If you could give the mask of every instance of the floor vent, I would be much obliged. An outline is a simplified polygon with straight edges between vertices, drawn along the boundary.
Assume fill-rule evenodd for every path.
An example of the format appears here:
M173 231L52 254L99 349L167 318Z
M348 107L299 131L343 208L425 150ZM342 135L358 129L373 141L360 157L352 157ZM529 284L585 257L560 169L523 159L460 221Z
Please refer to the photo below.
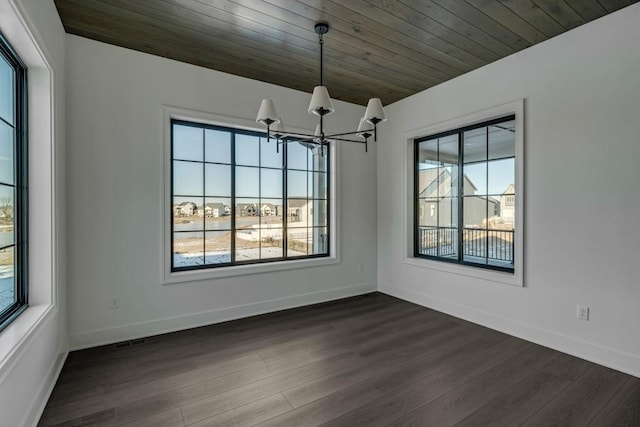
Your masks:
M117 349L127 348L144 344L148 343L147 342L146 338L140 338L142 339L137 339L126 341L121 342L114 344L114 348Z

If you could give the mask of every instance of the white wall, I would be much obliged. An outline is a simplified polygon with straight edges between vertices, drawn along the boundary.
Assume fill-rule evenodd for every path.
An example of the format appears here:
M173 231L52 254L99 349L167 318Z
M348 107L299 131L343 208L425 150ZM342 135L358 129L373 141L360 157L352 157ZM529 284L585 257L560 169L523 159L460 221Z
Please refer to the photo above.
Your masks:
M640 205L640 63L640 5L634 5L521 52L401 101L386 109L389 117L378 152L378 279L382 291L636 375L640 376L640 293L639 279ZM403 136L406 132L519 99L525 98L525 287L521 288L423 268L404 263L402 207L407 203L403 194L404 179ZM576 319L576 304L590 305L591 317L588 322Z
M67 342L65 275L65 125L64 115L65 35L52 0L10 0L0 2L0 28L28 67L29 155L29 308L0 333L0 410L3 426L36 425L66 356Z
M291 90L113 46L75 36L67 35L67 77L70 82L67 93L68 125L68 174L69 328L71 347L78 348L220 321L232 318L376 290L376 203L375 180L376 154L374 149L366 153L361 145L343 146L341 152L339 213L341 220L341 263L337 265L163 285L162 280L163 204L164 162L163 105L254 121L261 98L273 98L286 124L313 130L316 124L306 112L310 94ZM335 114L328 118L332 131L355 129L363 108L338 101ZM120 309L109 309L111 296L120 297Z

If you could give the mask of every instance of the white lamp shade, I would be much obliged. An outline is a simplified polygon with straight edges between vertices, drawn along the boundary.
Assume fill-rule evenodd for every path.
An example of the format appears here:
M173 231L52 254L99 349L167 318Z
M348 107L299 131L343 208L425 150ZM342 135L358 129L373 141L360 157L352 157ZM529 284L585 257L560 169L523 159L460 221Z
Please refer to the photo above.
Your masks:
M280 122L280 120L277 114L274 103L271 99L263 99L261 103L256 121L263 124L268 126L272 124Z
M366 121L364 117L360 119L356 135L363 138L367 138L372 135L371 134L372 130L370 128L371 125Z
M374 124L385 121L386 119L381 101L379 98L371 98L368 103L365 113L364 119L368 122Z
M310 114L323 115L333 113L335 110L328 92L327 88L324 86L316 86L314 89L308 111Z

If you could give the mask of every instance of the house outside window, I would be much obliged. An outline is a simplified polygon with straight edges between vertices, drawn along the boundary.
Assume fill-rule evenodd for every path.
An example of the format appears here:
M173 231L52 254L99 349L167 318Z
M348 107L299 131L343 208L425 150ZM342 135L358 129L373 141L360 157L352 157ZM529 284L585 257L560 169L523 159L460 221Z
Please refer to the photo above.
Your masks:
M414 256L452 263L465 264L512 273L514 269L515 255L516 208L516 123L514 114L501 118L420 138L414 140L414 201L415 205L414 222ZM429 215L425 215L425 205L430 206Z
M27 307L27 199L27 150L26 127L26 69L22 62L0 33L0 329L4 328Z
M293 141L282 145L277 150L275 140L270 140L262 133L171 119L171 272L329 256L329 149L322 152L313 145Z

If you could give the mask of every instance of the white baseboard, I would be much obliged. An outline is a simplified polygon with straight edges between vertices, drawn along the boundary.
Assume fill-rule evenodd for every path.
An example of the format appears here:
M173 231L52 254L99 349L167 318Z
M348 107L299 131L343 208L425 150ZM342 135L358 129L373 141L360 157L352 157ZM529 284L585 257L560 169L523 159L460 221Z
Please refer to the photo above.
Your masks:
M98 329L70 335L70 351L98 346L193 328L266 313L364 294L377 291L377 283L366 283L288 297L263 301L255 303L223 308L202 312L123 325L111 328Z
M447 300L408 290L389 284L379 284L378 291L429 308L496 330L534 343L614 369L640 378L640 357L625 353L543 329L507 318L458 304Z
M41 417L63 367L69 352L63 351L53 363L49 369L48 374L43 380L35 395L31 402L23 420L20 425L23 426L32 426L36 427Z

